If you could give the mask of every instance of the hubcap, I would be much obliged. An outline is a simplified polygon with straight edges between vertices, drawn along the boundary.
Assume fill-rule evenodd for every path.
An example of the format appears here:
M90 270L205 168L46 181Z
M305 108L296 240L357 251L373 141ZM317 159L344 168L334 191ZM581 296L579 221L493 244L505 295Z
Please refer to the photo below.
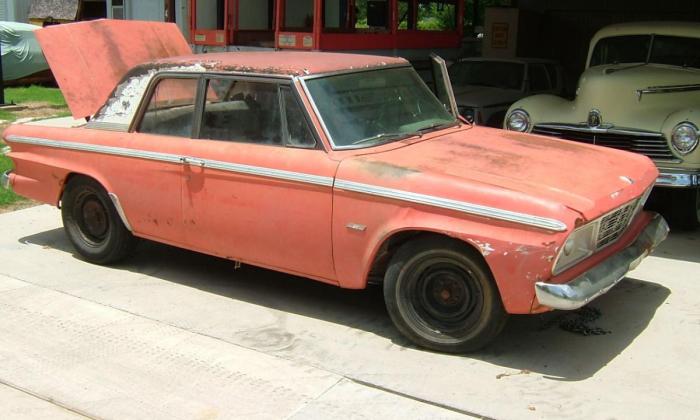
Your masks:
M106 208L98 197L91 192L87 192L78 198L75 215L80 233L87 242L97 245L104 241L107 236L109 228L109 216Z
M480 312L481 293L480 289L468 270L460 264L447 259L438 258L425 261L416 268L407 280L406 300L408 304L406 308L412 318L434 333L459 335L459 331L467 330L471 325L471 319Z

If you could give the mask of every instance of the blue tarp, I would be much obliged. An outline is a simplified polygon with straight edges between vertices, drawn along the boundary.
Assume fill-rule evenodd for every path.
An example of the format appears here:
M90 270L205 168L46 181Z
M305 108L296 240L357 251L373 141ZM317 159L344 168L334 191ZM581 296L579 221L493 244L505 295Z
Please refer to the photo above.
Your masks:
M2 63L3 77L6 81L19 79L41 71L48 70L49 67L33 32L41 27L40 26L14 22L0 22L0 37L2 52Z

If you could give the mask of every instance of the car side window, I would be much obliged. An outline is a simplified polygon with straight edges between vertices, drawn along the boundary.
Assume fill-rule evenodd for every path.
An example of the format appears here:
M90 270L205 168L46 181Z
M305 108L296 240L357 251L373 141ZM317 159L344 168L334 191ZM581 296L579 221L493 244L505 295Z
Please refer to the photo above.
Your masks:
M281 91L285 113L285 119L288 136L285 144L292 147L311 148L315 147L316 142L310 130L301 107L290 88L282 86Z
M283 145L283 140L281 126L281 118L278 88L275 83L253 82L245 80L225 79L210 79L207 84L206 98L199 138L216 140Z
M192 134L195 109L195 100L197 91L198 79L194 78L165 78L158 81L152 93L147 107L137 131L142 133L157 134L190 138Z
M550 88L549 80L545 69L543 65L539 64L531 64L529 67L529 85L530 91L536 92L541 91L549 90Z

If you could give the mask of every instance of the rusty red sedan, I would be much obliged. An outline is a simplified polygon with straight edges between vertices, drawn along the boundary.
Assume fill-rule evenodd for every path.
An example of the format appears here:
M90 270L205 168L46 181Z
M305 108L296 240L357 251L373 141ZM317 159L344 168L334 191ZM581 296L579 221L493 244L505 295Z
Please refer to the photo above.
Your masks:
M66 233L82 258L98 264L112 264L130 255L140 237L240 262L282 271L350 289L363 289L370 283L382 283L388 313L398 329L415 344L443 352L463 352L479 349L499 334L509 314L532 314L555 309L577 309L612 288L668 235L665 219L642 208L659 172L647 157L621 151L474 126L458 117L444 62L435 58L436 92L430 90L407 62L398 58L306 52L240 52L202 55L168 56L119 72L96 71L102 83L114 82L99 104L93 95L70 94L85 87L87 75L72 65L68 72L53 68L75 115L90 121L76 128L53 127L50 121L42 125L12 125L3 133L16 169L3 175L2 184L22 195L60 207ZM49 37L59 43L61 27Z

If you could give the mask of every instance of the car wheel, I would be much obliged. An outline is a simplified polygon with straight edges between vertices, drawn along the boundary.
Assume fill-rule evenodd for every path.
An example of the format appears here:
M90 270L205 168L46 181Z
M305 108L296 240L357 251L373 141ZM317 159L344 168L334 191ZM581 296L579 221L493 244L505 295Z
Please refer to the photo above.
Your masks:
M484 346L500 333L507 318L500 296L489 269L479 254L467 245L452 239L434 236L428 236L410 242L401 246L392 259L386 272L383 286L386 306L393 322L402 333L417 345L441 352L461 353L476 350Z
M98 264L107 264L116 262L127 256L135 245L136 240L124 225L114 206L103 187L94 180L82 177L71 180L64 190L61 201L61 210L64 228L71 242L80 255L90 262Z
M676 194L676 199L673 200L673 217L676 223L680 228L688 230L697 229L700 225L700 188L695 188L691 189L685 189L676 191L672 191Z

